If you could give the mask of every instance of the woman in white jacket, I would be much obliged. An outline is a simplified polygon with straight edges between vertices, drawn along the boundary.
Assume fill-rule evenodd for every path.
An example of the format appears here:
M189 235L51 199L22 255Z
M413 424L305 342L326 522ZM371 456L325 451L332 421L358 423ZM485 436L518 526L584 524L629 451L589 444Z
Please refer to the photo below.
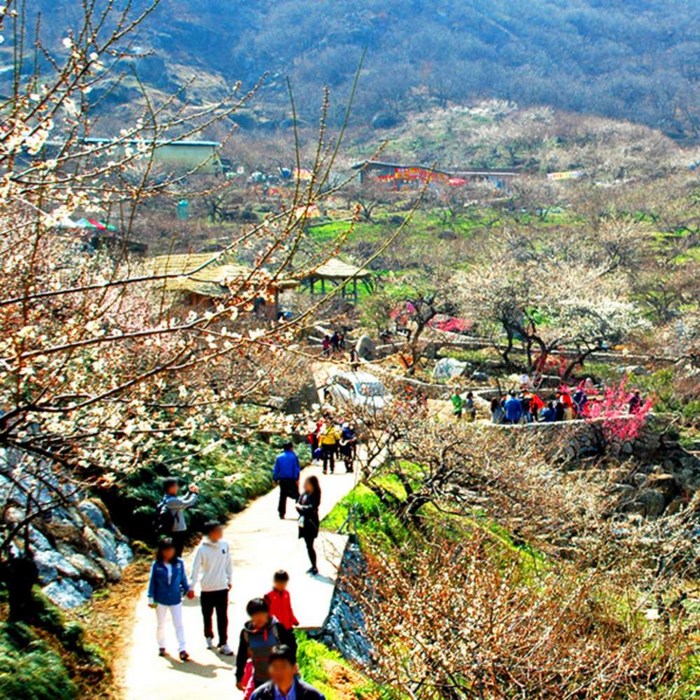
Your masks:
M204 624L204 633L208 649L213 649L213 614L216 610L219 653L229 656L234 654L228 643L228 595L232 585L232 562L229 545L223 539L223 526L217 522L210 522L205 525L205 537L196 549L191 575L191 587L199 584L201 588L200 600Z

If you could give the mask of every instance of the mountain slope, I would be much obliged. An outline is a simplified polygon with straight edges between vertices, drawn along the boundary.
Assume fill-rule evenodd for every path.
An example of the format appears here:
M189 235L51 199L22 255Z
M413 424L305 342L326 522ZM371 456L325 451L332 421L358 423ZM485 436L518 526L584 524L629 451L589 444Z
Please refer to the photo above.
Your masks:
M420 0L166 0L143 30L142 41L165 61L167 71L151 71L179 82L188 71L215 76L212 84L242 80L249 85L267 71L271 74L263 99L269 106L286 104L284 77L291 76L305 114L325 83L340 92L346 91L365 47L368 54L355 116L366 121L382 111L401 117L402 112L433 104L491 97L634 120L658 127L673 135L697 136L700 132L700 61L700 5L686 0ZM39 0L38 5L51 9L55 26L60 26L78 0Z

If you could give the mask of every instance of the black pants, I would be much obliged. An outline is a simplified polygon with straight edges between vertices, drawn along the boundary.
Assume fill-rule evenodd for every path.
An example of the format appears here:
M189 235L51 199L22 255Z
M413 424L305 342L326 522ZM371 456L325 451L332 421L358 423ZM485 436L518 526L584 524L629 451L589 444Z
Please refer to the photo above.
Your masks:
M208 638L213 638L213 614L216 610L217 628L218 632L219 646L222 646L227 643L228 635L228 589L216 591L201 591L201 607L204 625L204 636Z
M335 465L335 456L337 448L335 444L331 445L325 444L321 446L322 451L323 467L323 472L326 473L330 467L330 474L334 473Z
M317 567L317 557L314 546L316 535L304 535L303 539L304 539L306 545L307 551L311 565L315 570Z
M278 511L281 518L284 518L286 514L287 499L290 498L296 501L298 500L299 496L298 488L296 480L292 479L282 479L279 483L279 500Z
M170 538L171 538L178 557L182 557L183 552L187 534L184 530L180 532L175 532L171 533Z

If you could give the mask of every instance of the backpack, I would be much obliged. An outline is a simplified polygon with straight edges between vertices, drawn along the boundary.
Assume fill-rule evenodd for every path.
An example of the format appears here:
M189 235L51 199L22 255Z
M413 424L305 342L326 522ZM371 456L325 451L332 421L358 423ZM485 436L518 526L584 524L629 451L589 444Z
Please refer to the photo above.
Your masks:
M154 529L157 535L161 536L171 534L175 523L175 517L171 509L167 507L168 497L164 497L156 508L154 520Z

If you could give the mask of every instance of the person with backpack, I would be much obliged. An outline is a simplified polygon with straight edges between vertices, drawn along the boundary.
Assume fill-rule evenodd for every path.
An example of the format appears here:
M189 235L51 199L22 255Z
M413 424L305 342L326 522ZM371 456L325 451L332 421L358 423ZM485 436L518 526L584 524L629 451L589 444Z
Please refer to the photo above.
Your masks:
M247 661L252 659L253 669L253 686L258 688L270 680L269 659L273 648L281 644L285 644L291 648L295 643L292 633L288 632L275 618L270 615L269 607L262 598L254 598L247 604L246 611L250 619L245 624L240 635L238 651L236 655L236 678L237 688L242 691L247 690L243 684Z
M205 537L196 549L190 578L193 588L199 583L201 587L200 600L204 626L204 632L207 648L213 649L213 615L216 610L219 652L226 656L232 656L233 652L228 644L228 614L229 592L232 586L233 565L229 545L223 538L223 528L220 523L211 521L205 525Z
M301 469L298 457L295 453L293 443L288 442L283 445L283 452L276 459L273 472L273 481L279 485L279 494L278 511L280 520L284 520L286 513L287 499L290 498L297 502L299 495L299 480Z
M172 540L165 538L160 543L158 547L155 560L151 567L148 589L148 605L156 611L157 625L157 640L160 656L166 656L166 640L165 627L168 614L170 615L175 629L178 645L179 657L181 661L186 662L189 658L186 647L182 614L182 599L184 594L191 599L194 595L186 576L184 562L178 557Z
M187 534L187 526L184 511L192 507L197 503L199 490L197 486L192 483L189 487L189 493L184 498L179 496L179 480L175 477L168 477L163 484L164 495L156 510L156 532L159 537L167 537L171 539L175 548L178 557L182 557Z
M270 681L257 689L252 695L252 700L325 700L324 695L312 686L300 680L295 651L284 645L273 647L268 659Z

